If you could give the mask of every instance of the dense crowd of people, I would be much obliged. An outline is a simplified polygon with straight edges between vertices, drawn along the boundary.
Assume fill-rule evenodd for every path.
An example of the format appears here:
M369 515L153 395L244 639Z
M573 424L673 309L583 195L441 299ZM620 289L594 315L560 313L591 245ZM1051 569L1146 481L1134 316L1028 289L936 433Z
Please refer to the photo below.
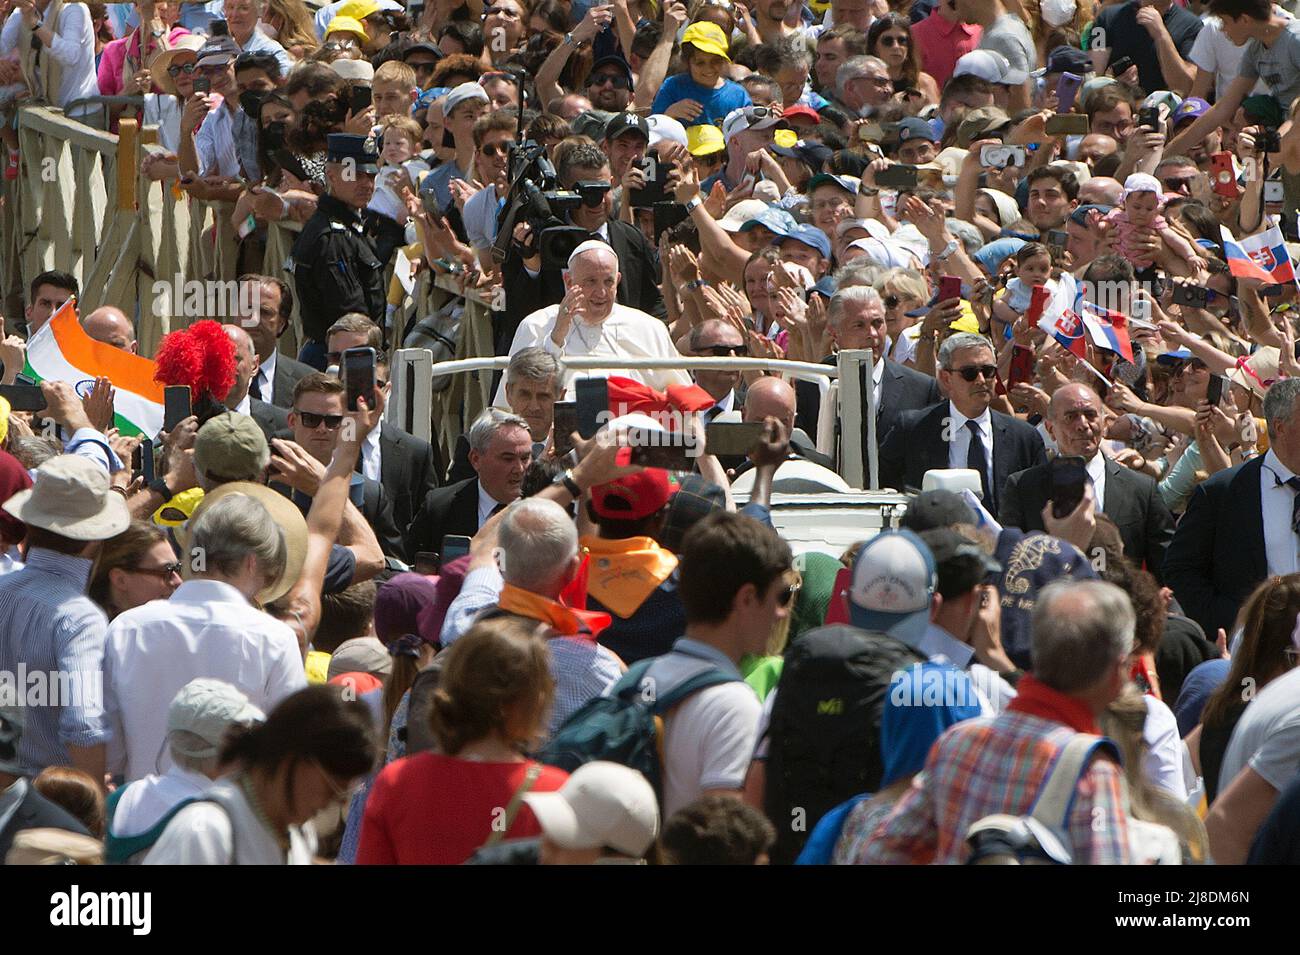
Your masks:
M611 0L82 2L2 0L0 105L9 179L35 173L19 152L16 112L43 104L105 131L132 117L159 130L140 173L181 197L214 202L238 233L239 305L166 335L153 355L139 354L154 302L73 312L79 277L54 269L27 278L25 310L5 323L0 444L0 859L166 864L511 864L1224 863L1300 861L1300 375L1296 211L1300 196L1300 19L1272 0ZM401 347L456 357L466 297L490 308L494 352L508 361L482 414L408 433L389 403ZM783 538L784 506L798 496L861 518L861 538L846 550ZM137 368L190 391L190 413L159 429L140 427ZM907 498L877 533L849 481L860 473ZM461 293L437 306L404 308L422 271ZM263 266L269 226L298 231L283 271ZM650 437L694 449L670 469L640 463ZM866 354L859 390L830 382L847 353ZM373 358L373 385L349 375L355 357ZM724 359L693 371L644 361ZM744 432L745 452L716 442Z

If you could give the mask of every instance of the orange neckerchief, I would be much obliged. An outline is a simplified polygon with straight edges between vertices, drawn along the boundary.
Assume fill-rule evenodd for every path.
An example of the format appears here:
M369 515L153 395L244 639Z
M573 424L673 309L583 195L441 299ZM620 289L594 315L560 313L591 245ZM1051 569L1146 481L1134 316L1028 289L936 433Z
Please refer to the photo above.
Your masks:
M661 585L675 570L678 562L676 556L649 537L635 537L619 540L585 537L580 541L590 554L588 593L620 618L629 619L653 591Z
M546 623L559 634L565 636L582 636L594 638L612 622L610 615L605 613L570 608L558 602L507 583L503 586L498 602L500 609Z

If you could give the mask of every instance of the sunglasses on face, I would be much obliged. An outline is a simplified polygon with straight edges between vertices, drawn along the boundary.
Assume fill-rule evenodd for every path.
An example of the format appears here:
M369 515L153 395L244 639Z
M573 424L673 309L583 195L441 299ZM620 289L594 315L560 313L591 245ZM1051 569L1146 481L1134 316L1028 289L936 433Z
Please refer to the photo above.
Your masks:
M196 63L188 63L183 65L173 65L168 67L167 71L168 75L174 78L180 75L191 75L196 71L197 67Z
M413 63L408 63L417 74L431 72L437 67L437 60L434 61L419 62Z
M981 374L985 380L993 380L997 370L996 365L989 365L978 365L966 366L959 369L955 369L954 372L967 382L974 382Z
M178 562L164 564L159 567L139 567L131 568L132 572L145 574L158 577L165 582L173 575L180 576L182 569L182 564Z
M795 584L786 584L783 589L778 592L777 597L778 606L787 607L791 605L800 588Z
M580 194L584 205L593 208L600 206L605 196L612 188L610 183L597 181L584 181L575 183L574 190Z
M883 301L888 311L896 308L901 304L901 299L897 296L892 294L884 296Z
M307 429L312 430L319 428L323 424L329 430L336 430L341 426L344 416L339 414L325 415L294 409L302 423Z
M745 344L737 345L717 344L710 346L703 347L702 351L714 357L748 357L748 348Z
M483 14L484 19L494 15L510 19L520 19L520 13L511 8L495 7L485 7Z
M336 53L356 48L356 42L352 40L338 40L325 43L322 48L325 52Z
M766 106L752 106L745 108L745 115L748 120L763 120L772 117L781 117L781 111L775 108Z
M881 37L879 40L880 45L887 47L906 46L909 44L909 39L904 36L895 36L887 35Z
M593 74L587 78L587 87L598 88L607 85L611 85L617 89L626 89L630 88L630 84L626 75L620 73L604 72L605 73Z
M480 153L484 156L490 158L503 157L508 156L510 148L514 145L513 141L498 143L485 143L480 148Z

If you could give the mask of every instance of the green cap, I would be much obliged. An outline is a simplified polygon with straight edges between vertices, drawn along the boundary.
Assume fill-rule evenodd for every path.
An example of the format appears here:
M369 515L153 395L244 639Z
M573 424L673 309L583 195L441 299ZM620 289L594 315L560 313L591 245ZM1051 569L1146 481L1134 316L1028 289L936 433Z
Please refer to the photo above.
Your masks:
M270 460L270 451L265 437L259 425L249 416L234 412L226 412L208 420L197 432L194 448L194 465L197 472L208 477L218 476L229 481L261 481L262 475Z

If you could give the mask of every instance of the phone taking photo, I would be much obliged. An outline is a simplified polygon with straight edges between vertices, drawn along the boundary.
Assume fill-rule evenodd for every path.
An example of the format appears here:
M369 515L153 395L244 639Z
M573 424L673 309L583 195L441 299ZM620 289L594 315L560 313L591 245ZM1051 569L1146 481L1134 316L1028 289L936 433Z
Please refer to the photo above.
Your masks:
M1080 456L1058 456L1049 462L1049 475L1050 497L1053 515L1060 520L1068 517L1078 506L1084 496L1086 483L1089 479L1084 458Z
M358 411L358 397L364 397L370 410L374 410L376 403L375 389L376 383L376 353L373 348L364 347L346 349L342 356L342 367L345 389L347 411Z

